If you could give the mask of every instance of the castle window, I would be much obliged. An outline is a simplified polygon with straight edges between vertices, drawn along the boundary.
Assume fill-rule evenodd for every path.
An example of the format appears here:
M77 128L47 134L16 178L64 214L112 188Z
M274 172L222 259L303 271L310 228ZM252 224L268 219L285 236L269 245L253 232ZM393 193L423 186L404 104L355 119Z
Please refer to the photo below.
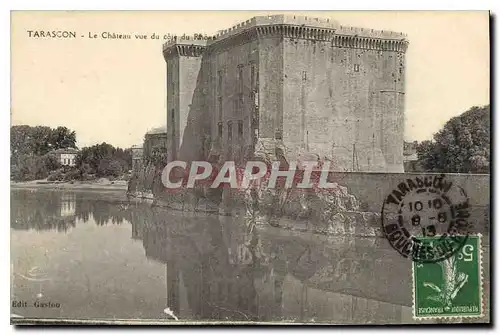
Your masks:
M359 72L359 64L354 64L354 72Z
M243 121L239 120L241 121L238 121L238 138L241 140L243 137Z
M242 114L243 112L244 100L243 93L239 93L238 95L237 106L237 112L238 114Z
M256 80L255 65L253 62L251 65L251 90L254 91L256 87Z
M259 73L260 72L256 71L255 78L255 89L258 90L259 84Z
M232 121L228 121L227 123L228 131L228 140L231 141L232 139Z
M218 137L222 139L223 133L223 124L222 122L218 122Z
M275 132L275 139L280 140L282 140L282 133L278 128Z
M222 106L222 97L218 97L218 120L221 121L222 119L222 111L223 113Z
M171 130L172 128L172 133L174 136L175 132L175 109L172 109L171 112L171 119L172 125Z
M303 81L307 80L307 76L306 71L302 71L302 79Z
M222 80L222 71L218 71L218 85L217 90L219 95L222 95L222 83L223 85Z
M242 93L243 91L243 64L239 64L241 65L238 65L238 75L237 82L238 80L238 85L237 90L238 88L238 93Z

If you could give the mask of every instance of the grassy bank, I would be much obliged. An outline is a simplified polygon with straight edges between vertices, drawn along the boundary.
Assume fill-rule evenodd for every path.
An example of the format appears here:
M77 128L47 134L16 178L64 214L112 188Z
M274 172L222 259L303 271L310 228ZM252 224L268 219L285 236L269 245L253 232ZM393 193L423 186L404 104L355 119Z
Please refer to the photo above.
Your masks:
M65 189L72 190L70 189L87 190L106 190L121 191L125 192L127 189L127 181L119 180L112 182L104 178L94 181L76 181L64 182L56 181L38 180L21 182L17 182L11 181L11 189L21 188L44 189Z

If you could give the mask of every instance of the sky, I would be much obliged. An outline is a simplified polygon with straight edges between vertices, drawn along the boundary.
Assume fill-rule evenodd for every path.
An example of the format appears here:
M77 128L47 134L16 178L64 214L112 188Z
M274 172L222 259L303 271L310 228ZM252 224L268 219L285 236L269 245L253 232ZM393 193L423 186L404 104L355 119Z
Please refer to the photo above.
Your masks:
M217 11L191 12L81 12L62 11L58 12L13 12L11 18L11 125L26 124L30 125L65 126L77 132L77 146L82 147L104 142L123 148L142 143L144 135L148 130L166 124L166 65L162 53L163 34L178 35L200 33L212 35L257 15L286 14L287 12ZM489 12L431 12L415 11L401 12L323 11L318 12L288 12L290 14L335 19L339 24L382 30L391 30L406 33L410 44L406 54L406 73L405 140L429 140L449 119L466 111L471 107L489 104ZM77 32L77 39L51 39L30 37L28 31L64 30ZM88 35L99 34L103 32L133 35L131 40L90 39ZM160 40L134 40L133 34L160 34Z

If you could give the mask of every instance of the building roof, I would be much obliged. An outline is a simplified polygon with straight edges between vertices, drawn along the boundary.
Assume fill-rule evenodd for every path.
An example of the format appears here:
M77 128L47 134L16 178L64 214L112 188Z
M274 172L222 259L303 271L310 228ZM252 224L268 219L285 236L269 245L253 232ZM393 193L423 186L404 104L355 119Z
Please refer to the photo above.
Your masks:
M405 161L417 161L418 159L418 155L415 153L410 155L405 155L403 159Z
M49 153L58 154L77 154L79 151L77 149L73 148L62 148L54 150L53 150Z
M161 127L154 128L150 130L145 134L147 135L158 134L162 134L167 133L166 125Z
M418 142L416 141L410 142L404 141L403 148L403 155L408 156L415 154L416 154L416 150L418 145Z

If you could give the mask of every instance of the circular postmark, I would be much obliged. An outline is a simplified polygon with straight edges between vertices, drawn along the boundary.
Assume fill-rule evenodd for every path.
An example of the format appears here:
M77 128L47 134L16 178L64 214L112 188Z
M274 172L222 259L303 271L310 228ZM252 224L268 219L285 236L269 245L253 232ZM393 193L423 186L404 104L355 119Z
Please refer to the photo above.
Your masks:
M448 258L461 249L468 238L470 228L469 215L469 200L464 189L456 185L443 174L431 176L418 176L405 179L398 184L384 200L381 213L382 229L391 246L399 252L403 257L410 258L415 262L426 263L438 262Z

